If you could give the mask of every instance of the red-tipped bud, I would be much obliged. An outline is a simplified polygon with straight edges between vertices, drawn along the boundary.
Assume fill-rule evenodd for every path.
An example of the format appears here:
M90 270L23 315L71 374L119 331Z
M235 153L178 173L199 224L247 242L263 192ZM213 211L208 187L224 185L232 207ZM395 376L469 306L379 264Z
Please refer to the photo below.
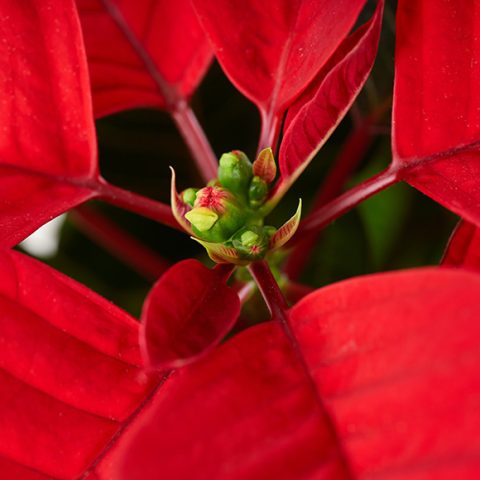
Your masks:
M259 177L263 180L268 184L272 183L276 176L277 169L272 149L270 148L265 148L259 153L257 158L253 164L253 175Z

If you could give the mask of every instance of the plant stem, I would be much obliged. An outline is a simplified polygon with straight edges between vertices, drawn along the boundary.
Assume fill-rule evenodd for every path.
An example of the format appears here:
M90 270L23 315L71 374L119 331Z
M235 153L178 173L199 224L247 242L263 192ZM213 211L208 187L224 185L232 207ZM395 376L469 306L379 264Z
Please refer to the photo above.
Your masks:
M273 320L278 321L297 354L299 347L298 342L288 322L287 314L288 306L287 302L280 289L266 261L262 260L253 263L247 268L254 279L264 299L271 314Z
M346 213L359 204L371 196L400 181L399 170L393 167L389 167L384 171L370 178L332 200L310 215L306 219L302 221L296 234L289 243L294 245L300 242L304 236L314 234L318 232L335 219Z
M261 130L260 137L257 150L257 156L260 151L267 147L271 147L275 156L277 152L277 147L278 139L280 131L281 124L280 120L282 115L274 114L271 112L266 112L262 110L261 113Z
M170 112L175 122L197 165L205 183L217 177L218 163L217 159L202 128L199 123L193 111L190 107L187 102L183 101L176 104L174 109Z
M339 195L345 183L361 162L372 145L377 135L372 132L372 128L388 109L392 102L384 103L380 107L358 124L345 142L330 171L314 199L309 216L316 212L327 202ZM299 278L305 267L312 251L318 240L320 230L309 235L305 235L293 248L284 265L284 272L291 279L295 280Z
M92 190L96 191L99 198L111 204L138 214L178 230L183 231L181 227L174 218L170 206L135 193L131 192L110 184L101 178L91 186Z
M152 57L140 40L130 27L117 5L111 0L100 0L103 6L143 63L147 71L152 78L166 104L167 109L175 122L191 153L203 178L207 182L217 176L218 163L205 134L192 110L183 96L176 87L165 80Z
M84 205L72 210L69 217L80 230L94 242L104 247L107 251L132 268L149 281L156 281L161 275L171 264L168 262L129 233L121 228L111 220L92 208Z

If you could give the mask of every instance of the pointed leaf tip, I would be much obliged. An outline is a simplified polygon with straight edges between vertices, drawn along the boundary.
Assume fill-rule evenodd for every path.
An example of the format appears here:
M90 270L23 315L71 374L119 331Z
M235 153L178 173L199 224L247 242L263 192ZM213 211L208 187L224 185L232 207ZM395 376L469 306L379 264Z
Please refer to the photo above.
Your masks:
M264 149L259 153L257 158L253 164L253 174L259 177L267 183L272 183L276 176L277 169L272 149L270 147Z
M278 230L272 237L270 241L270 248L274 250L279 248L286 244L293 236L297 230L300 222L302 206L302 201L303 200L299 199L299 203L296 211L294 215L281 227Z
M193 234L190 224L185 217L185 214L190 211L191 207L183 201L178 193L176 186L176 176L174 168L171 166L169 166L171 173L171 204L172 212L176 220L181 226L185 231L191 235Z

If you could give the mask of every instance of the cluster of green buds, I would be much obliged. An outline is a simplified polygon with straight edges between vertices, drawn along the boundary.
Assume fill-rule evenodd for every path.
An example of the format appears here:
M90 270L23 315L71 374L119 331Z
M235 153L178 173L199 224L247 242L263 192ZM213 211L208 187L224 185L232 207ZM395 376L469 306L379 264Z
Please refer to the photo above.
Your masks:
M271 186L276 176L276 166L272 150L268 148L261 151L253 164L243 152L236 150L223 154L220 159L217 179L211 180L206 187L199 189L189 188L178 194L176 189L174 172L172 169L172 210L176 219L191 236L205 247L211 259L218 263L231 263L244 266L252 261L263 259L267 253L283 246L293 235L298 227L301 211L301 201L294 216L278 229L263 223L268 210L266 204Z

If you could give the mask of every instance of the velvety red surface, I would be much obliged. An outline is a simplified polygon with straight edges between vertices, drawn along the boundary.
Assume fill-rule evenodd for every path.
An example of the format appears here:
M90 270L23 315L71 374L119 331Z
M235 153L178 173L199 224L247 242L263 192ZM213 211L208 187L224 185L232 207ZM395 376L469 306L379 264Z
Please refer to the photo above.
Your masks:
M480 75L480 5L474 0L467 0L460 5L448 0L427 0L416 2L400 0L398 4L397 20L396 75L394 96L393 137L394 165L398 167L410 166L405 178L408 182L446 207L472 222L480 224L480 188L477 180L480 175L480 119L478 79Z
M109 456L108 466L100 466L100 478L155 479L161 477L181 479L246 479L341 479L346 478L428 479L475 478L480 474L479 400L480 334L478 293L480 288L480 276L459 270L431 268L361 277L332 285L310 294L291 310L290 319L308 371L307 376L278 325L271 323L252 328L231 340L197 363L174 373L155 400L119 443L120 449Z
M49 219L94 195L88 188L88 183L97 178L96 148L87 70L80 30L73 0L28 0L17 2L2 0L0 6L3 13L0 19L0 90L2 94L0 105L0 246L13 246Z
M218 270L208 268L196 260L190 259L177 263L166 272L154 286L147 297L142 314L141 343L147 366L155 369L164 370L178 367L195 360L211 351L231 329L240 312L240 301L235 291L226 285Z
M170 108L169 103L188 97L198 85L211 61L213 54L205 34L199 24L189 0L157 0L153 2L145 0L77 0L84 34L90 70L95 111L96 116L101 116L125 109L146 106ZM112 7L123 18L124 26L119 26L111 16ZM132 43L128 35L134 36L136 43Z

